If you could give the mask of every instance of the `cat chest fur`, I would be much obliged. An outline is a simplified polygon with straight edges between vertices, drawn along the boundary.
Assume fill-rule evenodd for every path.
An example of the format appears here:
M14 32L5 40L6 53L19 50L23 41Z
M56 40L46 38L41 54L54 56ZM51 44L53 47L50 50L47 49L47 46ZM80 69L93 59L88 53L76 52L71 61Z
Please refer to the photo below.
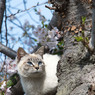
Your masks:
M26 95L43 95L42 92L45 78L45 74L43 77L35 78L27 78L20 76L21 78L21 82L24 92L25 90Z

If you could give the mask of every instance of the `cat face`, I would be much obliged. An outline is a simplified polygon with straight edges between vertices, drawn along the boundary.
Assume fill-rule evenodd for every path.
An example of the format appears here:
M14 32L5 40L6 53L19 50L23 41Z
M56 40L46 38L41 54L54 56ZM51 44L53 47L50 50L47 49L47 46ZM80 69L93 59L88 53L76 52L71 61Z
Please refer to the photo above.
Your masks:
M45 65L43 61L41 56L38 54L33 53L35 54L28 54L24 51L23 53L20 51L22 50L18 51L19 55L18 55L17 59L19 59L17 67L18 71L19 74L24 77L40 77L45 74ZM22 54L24 54L24 56L22 57L20 57L20 52Z

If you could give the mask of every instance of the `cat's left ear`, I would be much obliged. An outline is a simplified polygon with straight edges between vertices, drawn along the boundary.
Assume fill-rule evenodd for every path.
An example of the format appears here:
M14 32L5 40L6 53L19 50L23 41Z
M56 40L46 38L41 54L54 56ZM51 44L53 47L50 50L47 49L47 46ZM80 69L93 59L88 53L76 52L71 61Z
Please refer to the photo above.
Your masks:
M35 54L39 54L43 59L43 55L45 52L45 46L41 46L35 53Z
M17 52L17 58L18 62L19 62L21 58L27 54L25 50L24 52L24 49L20 47L19 48Z

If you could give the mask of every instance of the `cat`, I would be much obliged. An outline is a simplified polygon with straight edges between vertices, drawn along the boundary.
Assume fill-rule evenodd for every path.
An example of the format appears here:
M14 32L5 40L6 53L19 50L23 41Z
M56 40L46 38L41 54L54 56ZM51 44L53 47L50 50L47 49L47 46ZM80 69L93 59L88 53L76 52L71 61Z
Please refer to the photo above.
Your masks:
M56 55L44 54L44 46L42 46L42 47L38 49L35 53L31 54L26 53L23 48L19 48L17 52L17 67L18 73L20 76L22 86L24 91L26 95L45 95L47 93L51 92L56 89L56 88L58 84L58 80L56 74L57 64L60 59L60 57Z

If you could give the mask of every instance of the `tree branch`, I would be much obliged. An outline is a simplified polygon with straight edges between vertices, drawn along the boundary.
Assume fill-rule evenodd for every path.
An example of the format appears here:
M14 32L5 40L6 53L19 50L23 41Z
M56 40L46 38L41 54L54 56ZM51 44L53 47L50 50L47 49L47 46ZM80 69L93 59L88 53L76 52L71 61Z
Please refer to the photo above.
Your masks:
M3 19L3 15L4 13L6 0L0 0L0 34L1 32L2 23Z
M16 55L16 51L13 50L7 47L2 44L1 43L0 41L0 52L13 59L15 59Z
M19 10L15 13L8 16L6 17L9 17L17 15L19 13L20 13L30 10L32 8L34 8L41 5L48 3L49 2L45 2L40 4L39 3L36 5L24 10Z

